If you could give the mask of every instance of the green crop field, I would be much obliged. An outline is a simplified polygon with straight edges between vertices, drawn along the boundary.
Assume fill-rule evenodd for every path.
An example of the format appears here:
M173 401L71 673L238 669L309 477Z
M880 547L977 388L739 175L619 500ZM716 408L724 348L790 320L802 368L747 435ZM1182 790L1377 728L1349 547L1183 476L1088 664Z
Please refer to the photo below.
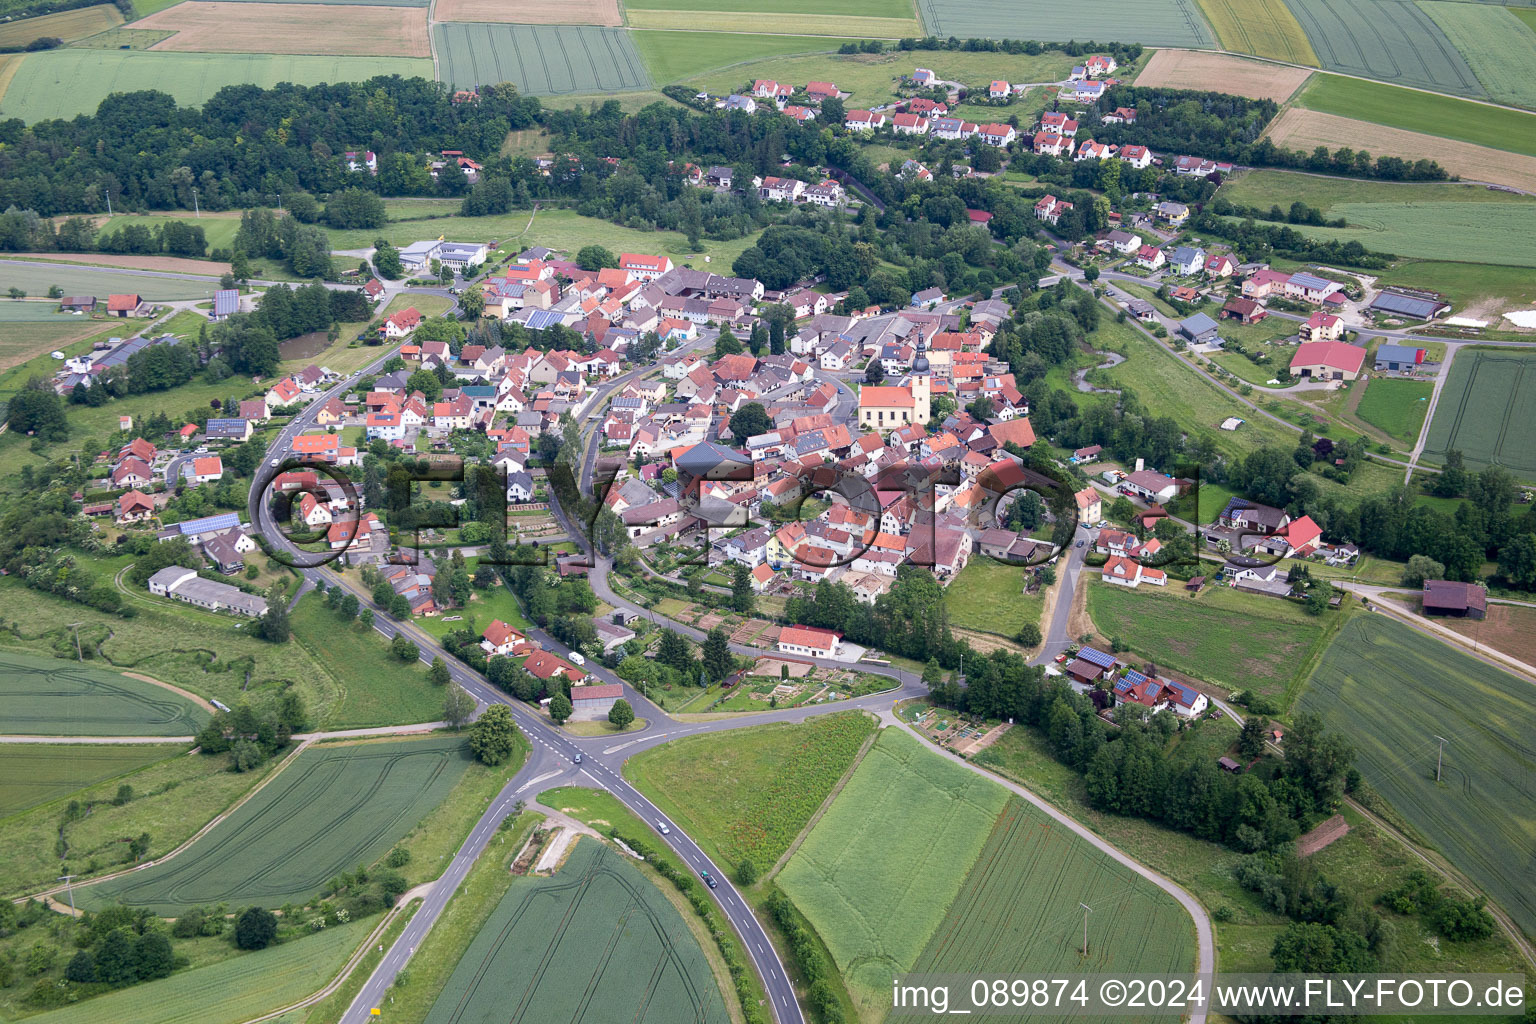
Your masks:
M80 891L81 904L97 907L116 901L170 915L192 905L222 903L276 906L312 895L337 873L377 859L445 798L470 762L463 737L433 737L424 739L317 746L305 751L255 796L185 852L156 866Z
M1120 40L1158 46L1214 46L1214 34L1205 23L1195 0L1122 0L1116 3L1063 5L1044 0L919 0L918 7L928 32L940 36L1011 38L1057 41L1075 39Z
M1058 972L1181 974L1194 969L1194 926L1188 914L1171 896L1066 829L1025 800L1010 798L952 906L913 968L915 972L963 975L1047 975ZM1082 957L1082 904L1091 908L1088 957Z
M0 747L0 817L5 817L184 752L187 748L183 745L69 745L7 744Z
M591 26L444 23L434 26L434 43L442 64L442 77L452 88L463 89L501 82L513 82L522 93L541 95L602 92L647 89L652 83L626 30Z
M1224 49L1307 66L1317 66L1317 59L1303 30L1282 0L1199 0L1201 7Z
M432 78L432 62L424 58L352 57L132 51L67 48L29 54L0 99L0 113L29 122L95 112L102 100L112 93L154 89L171 94L181 104L200 104L225 86L252 84L268 88L284 81L300 84L359 81L382 75Z
M812 718L801 723L768 725L734 732L684 738L642 753L626 763L625 774L721 863L735 865L748 858L764 873L778 861L843 774L875 725L868 716L858 712Z
M1313 238L1342 242L1357 241L1372 250L1402 256L1479 263L1495 263L1508 266L1536 267L1536 203L1448 202L1413 202L1394 204L1336 204L1327 210L1329 217L1344 217L1350 226L1341 229L1291 224L1294 229Z
M1419 4L1463 55L1490 98L1499 102L1536 108L1536 83L1530 71L1536 67L1536 32L1507 8L1490 4L1444 2L1440 0L1425 0Z
M1525 479L1536 476L1536 421L1529 413L1536 405L1536 352L1472 348L1459 351L1451 367L1436 407L1424 453L1434 458L1442 458L1449 449L1461 449L1469 466L1476 468L1499 463Z
M1499 149L1536 156L1536 115L1447 96L1397 88L1391 85L1338 76L1314 74L1295 101L1304 108Z
M910 970L939 925L986 840L1008 795L1001 787L925 749L922 742L897 729L885 729L841 792L778 876L778 882L824 939L862 1013L889 1004L890 972Z
M1356 409L1357 416L1411 447L1416 442L1424 421L1432 388L1431 383L1378 377L1369 381Z
M1508 206L1536 205L1536 196L1519 195L1487 188L1478 184L1445 182L1394 182L1328 177L1281 170L1257 169L1238 173L1224 182L1218 194L1233 203L1268 208L1277 204L1285 208L1297 200L1320 209L1328 216L1338 216L1330 211L1342 204L1399 205L1410 206L1446 203L1483 203Z
M73 736L191 736L209 719L208 713L193 702L163 687L75 662L29 656L7 651L0 653L0 700L6 704L5 731L18 734Z
M1384 81L1479 96L1484 92L1470 67L1430 17L1410 0L1285 0L1305 31L1323 69Z
M1332 727L1346 731L1357 750L1355 762L1366 781L1453 863L1503 907L1527 934L1536 934L1536 890L1531 886L1530 852L1536 845L1536 755L1530 744L1536 732L1536 705L1531 704L1531 685L1383 616L1361 616L1348 623L1314 672L1298 707L1321 713ZM1437 735L1446 739L1442 782L1436 783Z
M699 1024L726 1024L731 1019L702 950L674 905L626 859L591 837L580 837L562 868L551 877L517 877L471 943L426 1018L427 1024L450 1024L497 1019L537 1021L572 1020L617 1021L651 1024L685 1020Z
M798 0L626 0L625 11L648 10L683 10L744 15L794 15L805 14L825 16L911 19L914 15L913 0ZM783 20L775 17L776 25L783 26Z
M630 32L631 39L655 82L665 84L716 69L731 69L727 79L734 84L748 69L737 67L746 63L795 54L817 54L816 60L833 61L835 49L845 40L825 36L756 34L721 32L708 33L655 30ZM815 79L817 75L810 75L804 81ZM787 76L784 81L797 81ZM750 77L765 77L761 73Z
M426 666L419 661L404 663L390 652L388 644L378 633L357 623L343 624L318 595L310 594L301 599L291 616L294 637L335 680L342 692L341 703L329 723L334 729L435 721L441 717L444 693L426 679Z
M782 25L786 19L776 15L745 15L735 12L710 12L695 10L626 9L626 20L634 30L650 30L687 31L692 27L704 32L730 32L742 29L769 29ZM912 17L894 18L828 15L805 13L793 16L793 29L800 34L837 38L849 36L868 39L891 39L910 38L922 31L921 23Z
M303 998L320 989L341 969L357 945L367 937L368 926L361 923L329 927L315 934L213 964L94 998L68 1007L27 1018L37 1024L237 1024Z
M45 294L48 287L57 284L67 294L93 294L100 298L112 293L135 293L150 301L188 300L208 297L210 289L217 287L217 275L210 277L207 282L177 278L124 273L118 270L70 264L25 264L0 259L0 285L20 287L32 294ZM142 321L128 321L117 325L127 333L137 325L142 327Z
M1101 636L1119 636L1129 649L1157 664L1230 689L1245 689L1277 697L1282 696L1323 635L1325 620L1306 615L1300 606L1270 596L1247 594L1214 584L1195 596L1146 588L1127 588L1095 583L1088 585L1088 610Z
M879 55L818 54L810 56L769 56L774 51L760 51L759 59L741 58L748 61L688 79L688 84L717 94L732 91L757 78L770 78L800 86L812 80L830 81L849 94L848 105L871 105L891 103L897 96L896 86L904 75L910 75L918 64L933 69L941 78L979 86L995 78L1016 82L1057 80L1066 77L1076 59L1052 50L1039 55L952 51L914 53L902 51ZM1017 104L1002 111L1009 114L1019 109Z
M1023 592L1026 570L1019 566L1005 564L976 553L944 591L944 603L952 625L1012 638L1027 621L1038 624L1044 603L1044 589L1032 595Z
M117 8L109 3L81 8L9 22L0 27L0 47L23 48L36 39L48 37L59 38L67 42L98 34L123 23L123 16Z

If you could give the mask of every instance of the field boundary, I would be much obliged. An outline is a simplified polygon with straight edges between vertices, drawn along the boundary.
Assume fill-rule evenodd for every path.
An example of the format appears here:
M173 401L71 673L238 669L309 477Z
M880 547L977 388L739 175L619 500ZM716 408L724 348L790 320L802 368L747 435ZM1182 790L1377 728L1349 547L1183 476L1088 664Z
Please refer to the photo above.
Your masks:
M203 697L182 688L141 673L131 672L121 672L122 675L164 688L192 701L211 713L216 713L217 711L213 704Z
M270 771L267 776L180 845L163 855L125 869L90 879L74 888L84 888L133 873L168 860L180 854L241 807L282 772L291 765L298 755L314 741L307 738L299 744ZM71 886L58 886L50 889L15 898L11 902L19 904L32 899L52 897L71 888Z
M772 880L800 847L810 832L821 819L844 788L856 769L877 740L882 727L877 721L877 726L864 741L845 771L784 853L763 876L765 880Z

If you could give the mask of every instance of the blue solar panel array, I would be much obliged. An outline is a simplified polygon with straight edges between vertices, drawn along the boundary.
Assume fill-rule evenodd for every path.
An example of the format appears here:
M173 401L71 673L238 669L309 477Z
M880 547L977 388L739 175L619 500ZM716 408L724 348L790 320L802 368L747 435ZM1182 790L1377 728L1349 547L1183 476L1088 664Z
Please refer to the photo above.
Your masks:
M182 522L177 526L182 535L193 535L208 532L223 531L238 526L240 522L239 513L225 513Z
M1111 654L1105 653L1090 647L1083 647L1076 657L1106 669L1113 668L1116 662L1115 657Z

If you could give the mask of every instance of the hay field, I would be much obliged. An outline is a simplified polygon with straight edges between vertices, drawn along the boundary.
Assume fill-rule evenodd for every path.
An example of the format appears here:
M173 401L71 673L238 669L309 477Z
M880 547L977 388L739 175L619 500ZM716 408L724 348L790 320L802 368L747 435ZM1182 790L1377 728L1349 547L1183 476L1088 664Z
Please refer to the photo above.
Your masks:
M32 322L21 322L8 319L0 320L5 326L0 331L0 371L7 370L57 349L64 349L75 343L104 332L104 324L82 317L71 317L66 321L54 318Z
M623 24L616 0L565 0L558 4L547 3L542 0L441 0L436 7L435 16L438 21L529 24L572 24L616 27Z
M425 1019L426 1024L460 1024L471 1021L623 1021L632 1024L728 1024L730 1016L702 949L676 907L624 857L590 836L581 836L559 871L549 877L517 876L470 943Z
M117 7L109 3L82 8L0 24L0 47L23 47L38 38L54 37L70 42L103 32L122 24L124 19Z
M154 866L77 892L81 905L97 908L116 901L169 916L193 905L222 903L274 907L311 896L337 873L376 860L444 800L471 761L464 737L431 737L422 739L323 745L306 750L266 786L187 850Z
M1507 911L1527 934L1536 933L1536 889L1531 883L1531 851L1536 845L1536 757L1530 738L1536 734L1536 711L1530 685L1387 617L1359 616L1346 625L1313 674L1298 707L1320 713L1330 727L1345 730L1356 749L1355 763L1364 778L1413 826ZM1437 735L1446 739L1441 783L1436 783Z
M150 48L155 51L272 53L277 54L430 56L425 10L400 7L351 6L343 13L326 4L220 2L188 0L135 23L135 28L172 31L176 33Z
M1455 97L1334 75L1315 74L1296 98L1296 104L1312 110L1536 157L1536 114Z
M1377 156L1391 155L1413 160L1433 159L1450 173L1472 180L1493 182L1527 190L1536 190L1536 158L1523 155L1325 113L1294 107L1284 111L1270 126L1267 134L1276 144L1309 152L1319 145L1334 148L1344 144Z
M431 60L399 57L319 56L260 53L230 53L212 54L154 51L110 51L68 48L29 54L0 100L0 114L33 122L49 118L70 118L81 113L93 113L110 93L157 89L171 95L181 104L201 104L219 90L229 85L252 84L268 88L282 82L309 84L364 81L379 75L432 78Z
M689 10L645 10L627 9L628 24L634 29L687 30L726 32L750 30L792 29L796 34L841 37L897 39L922 35L922 25L915 19L833 15L803 13L785 16L757 16Z
M215 277L231 271L231 265L226 261L203 260L181 257L99 253L82 253L76 254L51 252L47 253L16 253L18 260L33 257L63 264L81 264L111 268L134 269ZM187 221L202 226L207 227L207 221Z
M929 34L944 36L1054 40L1087 39L1133 41L1154 46L1214 46L1216 37L1204 20L1196 0L1083 0L1068 5L1051 0L918 0L919 12Z
M1318 61L1303 29L1282 0L1199 0L1202 9L1224 48L1297 64L1317 66Z
M627 30L594 26L440 23L433 27L443 78L454 89L466 89L503 82L513 82L521 92L534 95L551 95L648 89L652 82Z
M43 658L6 651L0 653L0 701L5 704L4 730L17 735L91 736L191 736L208 721L209 715L194 702L164 687L77 662Z
M1480 469L1491 464L1503 465L1522 479L1536 479L1536 421L1530 414L1536 406L1536 353L1518 349L1469 348L1459 353L1452 364L1434 413L1425 447L1425 454L1441 460L1449 449L1462 450L1469 468Z
M1463 55L1492 100L1526 107L1536 107L1536 32L1507 8L1488 4L1427 1L1419 4Z
M989 976L1058 976L1069 973L1180 974L1193 969L1195 949L1193 922L1171 896L1066 829L1020 798L1010 798L949 912L913 968L920 973ZM1083 903L1091 907L1088 957L1081 956ZM1127 1017L1103 1018L1124 1023Z
M862 1017L889 1005L890 973L910 970L946 914L1007 800L1007 792L990 781L940 757L904 731L885 729L835 800L778 876L779 884L816 928L845 978Z
M1483 96L1483 90L1468 64L1432 19L1411 0L1285 0L1307 35L1322 68L1395 84L1416 86L1462 95Z
M1203 51L1166 49L1156 51L1133 83L1138 86L1218 91L1253 98L1285 101L1306 81L1311 73L1303 69L1269 64Z

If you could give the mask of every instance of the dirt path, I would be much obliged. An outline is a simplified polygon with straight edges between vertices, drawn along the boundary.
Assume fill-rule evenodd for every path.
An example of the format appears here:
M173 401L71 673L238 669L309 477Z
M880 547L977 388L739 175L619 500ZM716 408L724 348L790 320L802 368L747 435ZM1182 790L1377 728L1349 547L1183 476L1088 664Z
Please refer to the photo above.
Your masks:
M206 699L185 689L138 672L130 671L122 671L121 675L158 686L173 692L191 701L210 713L214 713L218 710Z

